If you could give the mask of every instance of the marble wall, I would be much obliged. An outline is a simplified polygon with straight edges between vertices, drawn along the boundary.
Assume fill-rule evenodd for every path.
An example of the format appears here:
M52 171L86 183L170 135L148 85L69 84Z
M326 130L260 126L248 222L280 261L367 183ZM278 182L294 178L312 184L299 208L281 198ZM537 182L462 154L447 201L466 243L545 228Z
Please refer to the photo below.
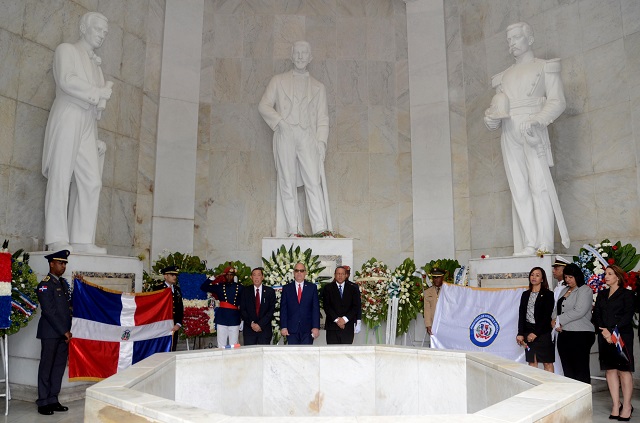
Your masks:
M148 254L153 183L160 55L164 22L164 0L106 0L4 1L0 2L0 149L0 238L10 239L12 251L22 247L29 251L43 249L45 179L41 173L42 146L49 110L55 96L55 84L52 73L53 50L62 42L75 42L79 37L79 18L88 11L99 11L109 18L109 33L103 46L95 52L102 58L105 78L114 82L113 94L99 124L99 137L107 143L96 243L107 247L110 254L127 255Z
M493 94L490 84L490 77L512 64L506 43L505 30L509 24L524 20L532 25L535 37L534 50L538 58L562 58L562 75L567 103L565 113L549 127L556 164L552 171L572 243L568 251L556 242L556 251L575 254L585 242L597 242L605 238L640 244L639 171L640 127L640 2L633 0L561 0L513 2L509 1L481 2L462 0L445 0L451 120L456 216L456 246L458 259L489 254L495 256L510 255L513 251L510 194L503 165L499 140L500 131L490 132L482 125L483 114Z
M314 59L309 72L326 85L328 97L330 124L326 169L334 230L354 240L354 262L357 266L374 256L394 266L413 254L410 131L405 3L401 0L293 0L247 1L205 1L200 98L194 252L214 265L227 259L239 259L254 265L259 265L261 238L275 235L275 170L272 152L272 132L257 112L257 105L271 76L291 68L290 49L292 41L306 38L311 44Z

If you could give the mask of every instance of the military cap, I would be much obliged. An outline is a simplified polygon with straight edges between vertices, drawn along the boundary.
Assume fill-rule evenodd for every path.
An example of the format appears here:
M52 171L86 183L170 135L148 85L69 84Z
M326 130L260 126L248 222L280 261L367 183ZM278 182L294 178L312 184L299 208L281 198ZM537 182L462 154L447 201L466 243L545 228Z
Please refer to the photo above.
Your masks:
M168 266L164 268L161 270L161 274L173 274L177 275L179 272L178 267L174 265L170 266Z
M431 277L441 277L445 276L446 272L443 270L439 268L432 268L432 269L429 275Z
M44 256L44 258L48 260L49 263L53 261L57 261L67 263L68 261L67 259L70 254L70 250L61 250L54 253Z
M552 267L561 266L566 266L571 263L566 259L565 258L560 256L556 256L555 262L552 265Z
M224 275L229 274L234 274L236 273L236 269L235 268L231 266L227 266L224 270L222 274Z

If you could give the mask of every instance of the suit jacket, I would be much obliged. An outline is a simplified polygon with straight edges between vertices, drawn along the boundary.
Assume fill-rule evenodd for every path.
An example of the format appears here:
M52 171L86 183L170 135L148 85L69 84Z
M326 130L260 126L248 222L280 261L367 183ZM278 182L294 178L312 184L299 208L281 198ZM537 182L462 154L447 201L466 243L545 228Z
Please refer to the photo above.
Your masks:
M54 150L58 141L54 136L59 132L48 126L68 125L69 123L61 114L70 112L68 106L70 102L86 110L95 109L100 99L100 89L105 86L104 77L101 68L88 58L87 53L75 44L62 43L55 49L53 68L53 73L56 84L56 96L52 106L47 130L45 134L42 163L43 176L48 177L49 167L54 155ZM74 142L79 143L79 138ZM97 116L101 113L96 111Z
M258 108L259 112L271 129L275 131L278 124L282 119L286 120L289 116L293 108L293 102L294 82L293 70L273 76L269 83L260 101ZM327 143L329 128L328 110L326 92L324 85L309 75L309 82L307 96L309 100L308 114L309 124L313 134L316 134L316 140L319 142Z
M291 333L310 333L312 328L320 328L320 313L318 291L316 285L305 280L302 292L301 302L298 304L296 288L296 283L293 281L285 285L282 290L281 302L280 328L286 328Z
M534 313L535 327L533 333L538 336L552 331L551 323L554 304L554 294L549 290L541 290L539 292L534 304ZM529 334L525 327L526 323L527 306L532 292L528 290L522 293L519 309L518 331L518 335L525 336Z
M272 334L272 320L275 309L276 297L274 289L263 284L262 287L262 295L260 299L260 307L259 314L256 316L255 305L255 290L252 285L244 287L241 297L240 306L241 317L244 322L244 330L246 331L251 328L251 322L257 323L264 333Z
M620 333L633 334L633 326L632 322L634 311L634 292L623 288L618 288L609 298L609 288L598 293L593 313L593 322L598 333L600 327L607 328L611 333L617 325Z
M345 281L343 285L343 294L341 298L337 282L332 282L324 286L322 295L323 297L323 308L326 314L325 330L340 330L339 325L334 321L340 317L345 316L348 320L344 330L349 332L353 332L357 318L359 306L359 290L352 284Z
M587 331L594 332L594 327L591 321L592 317L593 290L586 284L574 290L563 302L561 313L556 317L562 326L563 331ZM564 295L569 288L568 286L561 292L560 297Z
M64 279L59 280L49 273L39 284L37 288L37 295L41 310L41 315L37 330L37 338L42 339L66 339L65 333L70 331L71 327L71 311L68 296L68 287Z
M429 327L433 326L433 322L435 313L436 305L438 300L439 294L435 286L433 286L424 291L424 317L425 327Z
M358 291L357 304L358 302L358 311L356 319L361 321L362 317L362 313L361 296L360 288L359 288L358 284L347 279L345 282L350 284L354 286Z

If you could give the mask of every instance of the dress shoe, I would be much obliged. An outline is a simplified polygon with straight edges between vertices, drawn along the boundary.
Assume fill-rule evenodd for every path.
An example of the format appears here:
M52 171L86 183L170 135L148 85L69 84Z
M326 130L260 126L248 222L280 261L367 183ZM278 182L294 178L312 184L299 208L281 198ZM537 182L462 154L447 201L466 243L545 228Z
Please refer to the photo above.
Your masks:
M56 242L48 244L47 245L47 250L49 251L53 251L68 250L73 253L73 248L68 242L62 241L58 241L60 242Z
M42 415L53 415L54 413L55 412L51 409L51 405L47 405L43 406L39 406L38 409L38 413Z
M632 405L631 410L631 412L629 416L630 417L624 417L618 416L618 421L630 421L630 419L632 416L634 409Z
M72 245L75 252L85 253L99 255L103 255L107 254L107 250L105 248L99 247L94 244L82 244L74 243Z
M52 411L59 412L63 412L68 411L69 408L60 404L58 401L57 403L53 404L50 406Z
M610 421L611 420L617 420L619 419L619 415L616 415L615 416L611 414L609 416ZM622 403L620 403L619 410L619 414L622 412L623 407Z

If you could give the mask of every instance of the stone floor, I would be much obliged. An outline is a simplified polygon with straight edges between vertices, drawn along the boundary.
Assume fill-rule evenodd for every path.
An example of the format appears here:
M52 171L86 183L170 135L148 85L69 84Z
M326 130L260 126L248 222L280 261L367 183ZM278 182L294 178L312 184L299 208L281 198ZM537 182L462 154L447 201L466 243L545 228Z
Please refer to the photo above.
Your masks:
M12 400L10 403L8 416L0 416L0 423L77 423L83 421L83 416L84 400L80 400L64 404L70 407L69 412L56 413L52 416L43 416L38 414L34 403ZM593 393L593 423L607 423L612 421L607 419L610 411L610 400L608 391L602 391ZM633 401L636 407L640 407L640 390L634 390ZM636 416L631 421L640 419L640 417ZM0 398L0 406L4 404Z

